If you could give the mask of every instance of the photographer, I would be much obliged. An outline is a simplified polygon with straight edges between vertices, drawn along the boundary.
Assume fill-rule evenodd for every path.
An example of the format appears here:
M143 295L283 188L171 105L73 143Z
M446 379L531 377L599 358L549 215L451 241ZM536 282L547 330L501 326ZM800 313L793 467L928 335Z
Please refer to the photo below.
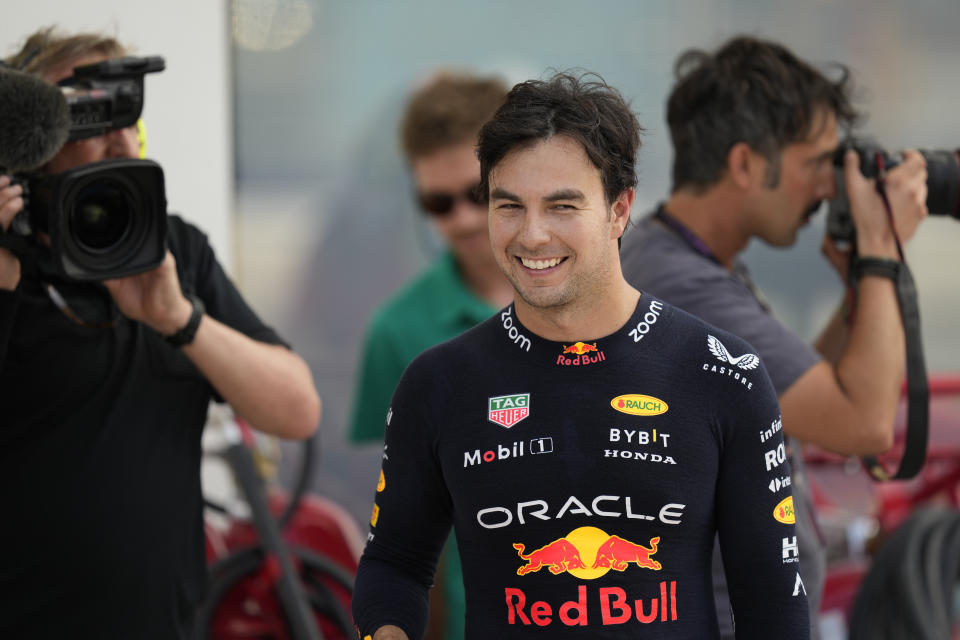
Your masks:
M222 399L262 431L284 438L305 438L319 422L320 404L307 366L249 308L218 263L203 233L177 216L168 217L167 252L160 266L140 274L97 282L73 281L54 270L47 236L38 235L36 251L20 257L0 248L0 484L3 488L4 525L0 541L7 554L0 568L0 638L183 638L205 582L205 566L200 479L200 439L210 399ZM8 64L53 84L69 76L75 67L123 56L125 51L114 39L92 34L65 36L48 29L30 36ZM140 149L136 126L66 144L43 170L51 174L111 158L138 158ZM20 189L3 176L0 180L0 223L5 231L25 203Z
M800 564L814 623L824 579L825 556L804 477L801 443L811 443L838 453L866 455L883 452L892 445L894 421L905 370L905 339L893 280L858 268L866 258L898 261L894 232L905 243L926 215L926 165L920 153L906 152L904 162L886 175L886 195L892 210L891 223L873 181L862 177L855 151L844 155L844 180L857 235L855 273L859 275L856 311L847 323L848 309L839 309L812 348L774 317L738 257L753 237L775 246L789 246L822 202L836 194L832 163L838 147L838 126L853 124L857 115L850 102L846 73L835 83L777 43L738 36L712 54L689 50L676 62L677 82L668 100L668 121L675 150L671 197L626 236L622 252L624 273L630 283L749 341L766 365L779 398L792 468L792 487L797 500L797 536ZM846 283L848 255L825 238L822 251ZM716 350L711 365L736 371L740 355ZM789 480L775 461L767 465L773 493ZM724 595L717 593L720 622L726 636L732 634L730 615L724 612Z

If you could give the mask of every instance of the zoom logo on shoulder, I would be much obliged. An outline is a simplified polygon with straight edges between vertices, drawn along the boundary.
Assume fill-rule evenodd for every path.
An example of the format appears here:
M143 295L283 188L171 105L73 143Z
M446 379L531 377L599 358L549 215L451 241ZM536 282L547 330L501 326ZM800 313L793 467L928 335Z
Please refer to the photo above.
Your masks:
M551 437L540 437L524 441L515 441L507 445L499 444L485 451L480 449L464 452L464 468L490 462L521 458L527 455L549 454L553 452L553 441Z

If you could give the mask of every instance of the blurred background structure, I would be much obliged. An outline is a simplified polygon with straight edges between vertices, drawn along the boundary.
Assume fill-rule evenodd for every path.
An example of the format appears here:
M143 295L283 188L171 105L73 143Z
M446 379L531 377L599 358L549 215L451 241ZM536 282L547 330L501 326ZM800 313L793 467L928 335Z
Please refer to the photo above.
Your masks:
M397 121L409 90L440 66L502 74L510 83L575 67L597 72L629 98L646 132L638 166L640 182L633 216L643 215L668 194L671 153L663 109L677 55L691 46L712 49L734 34L746 33L779 40L804 59L817 63L842 62L851 68L868 117L861 129L889 148L960 148L960 125L957 121L960 5L956 0L736 1L575 0L378 2L370 0L235 0L221 2L88 0L82 3L36 0L8 6L0 25L0 43L6 53L15 49L19 38L42 25L57 23L70 30L88 28L116 33L139 54L165 55L168 70L148 78L145 117L149 130L149 155L164 165L171 211L179 211L210 233L214 245L250 303L308 360L324 403L320 461L311 489L340 503L363 524L368 518L380 460L380 447L352 448L345 437L362 333L371 310L440 250L415 205L411 185L398 145ZM960 220L935 218L923 224L907 253L918 285L928 368L933 372L960 372L960 294L954 281L960 259ZM821 213L784 257L758 245L750 248L746 259L778 316L809 339L840 301L842 285L818 252L824 221ZM289 479L297 451L293 448L280 476Z
M960 145L960 127L950 106L960 104L960 90L953 67L960 50L953 28L960 23L960 5L950 0L924 2L919 5L861 0L839 4L821 0L805 3L744 1L732 2L539 1L470 3L431 1L408 3L282 1L268 2L234 1L234 53L236 86L237 268L245 292L309 360L325 403L321 461L314 488L342 502L362 521L367 518L379 461L379 448L352 449L344 438L363 328L372 308L436 255L437 247L413 201L411 185L398 148L397 122L409 89L440 65L503 74L510 83L573 67L596 71L628 97L647 130L638 168L640 183L634 217L645 213L669 191L670 143L664 117L664 102L672 82L672 64L680 52L691 46L713 49L732 34L744 32L780 40L802 57L820 63L843 62L852 69L868 118L861 129L889 147L955 148ZM785 257L755 244L746 257L780 318L810 339L840 301L841 283L819 254L824 215L819 215ZM918 282L928 363L931 371L960 371L960 342L956 339L960 302L953 276L960 237L960 220L927 220L908 253ZM267 4L276 8L270 20L260 13Z

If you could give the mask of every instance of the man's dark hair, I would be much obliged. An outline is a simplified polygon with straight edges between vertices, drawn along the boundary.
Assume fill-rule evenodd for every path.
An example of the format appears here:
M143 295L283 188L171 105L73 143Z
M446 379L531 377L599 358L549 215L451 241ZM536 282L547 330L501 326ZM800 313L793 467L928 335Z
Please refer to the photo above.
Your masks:
M675 65L676 83L667 101L667 118L675 152L673 168L673 191L688 188L700 193L720 179L725 169L729 150L737 143L744 142L768 160L767 185L772 188L779 183L779 154L787 145L809 139L825 108L835 114L841 127L853 126L859 115L852 105L850 75L846 67L836 63L839 79L834 81L800 59L781 44L741 35L730 40L713 54L693 49L681 54Z
M479 134L478 152L481 168L480 194L485 200L489 195L489 176L491 171L509 152L560 135L569 137L581 144L590 160L600 170L602 183L608 204L614 202L621 192L637 184L635 165L642 129L620 92L605 83L599 75L586 73L579 76L560 72L547 81L531 80L515 85L493 118L484 125Z

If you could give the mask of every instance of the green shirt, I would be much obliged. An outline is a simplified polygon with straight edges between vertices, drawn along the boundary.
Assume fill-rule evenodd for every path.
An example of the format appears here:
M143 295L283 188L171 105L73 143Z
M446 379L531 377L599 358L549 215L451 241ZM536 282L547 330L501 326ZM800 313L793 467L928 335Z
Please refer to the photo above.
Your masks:
M416 278L374 312L366 334L362 363L355 392L349 436L356 443L382 441L385 433L385 418L394 389L407 365L424 350L441 342L451 339L491 316L497 310L468 290L460 275L452 254L448 252L439 258Z
M356 443L384 441L386 415L394 390L408 364L423 351L432 346L455 337L491 316L497 310L470 292L461 277L452 254L448 252L436 260L420 275L375 311L367 330L362 362L355 392L349 436ZM459 553L445 551L444 591L447 619L446 640L458 640L464 638L465 599ZM446 549L452 549L453 538L452 534Z

